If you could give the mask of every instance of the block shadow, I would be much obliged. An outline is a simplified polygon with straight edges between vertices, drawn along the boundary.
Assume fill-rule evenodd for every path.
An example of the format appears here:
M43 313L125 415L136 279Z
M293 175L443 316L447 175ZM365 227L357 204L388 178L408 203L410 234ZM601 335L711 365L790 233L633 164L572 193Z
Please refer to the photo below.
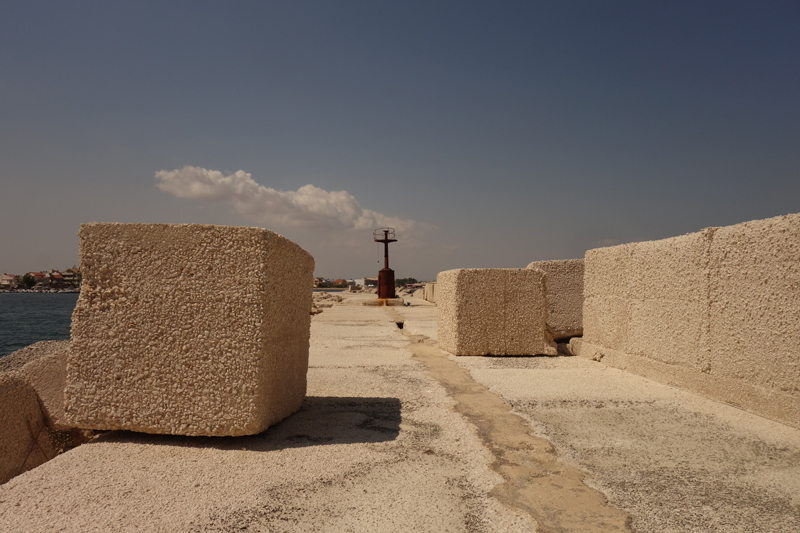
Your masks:
M197 448L211 448L223 450L274 451L284 449L336 444L368 443L385 442L395 440L399 434L401 420L401 401L395 398L325 397L307 396L300 410L259 434L239 437L197 437L151 434L119 430L105 432L93 442L139 443L145 444Z

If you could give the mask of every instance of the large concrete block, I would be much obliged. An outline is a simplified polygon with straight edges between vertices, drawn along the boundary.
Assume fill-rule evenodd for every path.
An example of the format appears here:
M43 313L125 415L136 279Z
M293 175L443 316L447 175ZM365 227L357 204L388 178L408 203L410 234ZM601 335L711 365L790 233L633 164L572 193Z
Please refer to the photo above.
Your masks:
M582 317L584 294L584 260L580 259L566 260L542 261L530 263L527 268L542 270L547 275L546 284L546 295L548 303L548 314L547 323L556 340L583 334L583 321Z
M800 213L764 220L760 220L719 228L715 231L710 251L709 326L712 343L710 367L713 374L796 395L800 400Z
M83 280L72 323L72 343L68 358L64 409L69 422L88 429L124 429L153 433L196 435L242 435L258 433L300 408L305 395L312 292L313 258L296 244L267 229L197 225L84 223L79 233Z
M438 273L436 291L438 311L438 343L440 348L456 355L557 355L557 348L547 328L547 301L545 295L545 273L534 269L458 269Z
M800 297L800 215L796 214L721 228L710 228L686 236L587 251L585 267L584 339L581 355L733 403L800 428Z
M4 483L18 474L31 469L51 459L56 453L51 444L36 392L28 381L21 376L10 373L0 374L0 483Z
M709 232L701 232L657 241L635 243L586 251L585 272L587 291L584 307L585 341L593 345L605 347L671 364L688 364L699 372L706 365L708 348L706 330L703 326L707 317L707 292L705 272L708 260Z

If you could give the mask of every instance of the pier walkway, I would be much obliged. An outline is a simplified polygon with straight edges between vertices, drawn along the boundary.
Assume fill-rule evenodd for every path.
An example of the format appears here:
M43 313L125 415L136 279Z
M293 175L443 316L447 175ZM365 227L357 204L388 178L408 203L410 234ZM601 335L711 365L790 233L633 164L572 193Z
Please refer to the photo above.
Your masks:
M592 531L684 532L689 531L800 531L800 432L730 406L576 357L452 357L436 348L436 306L411 298L411 307L371 307L359 305L369 295L343 294L345 300L313 318L307 398L302 410L257 436L232 438L195 438L112 431L0 486L0 531Z

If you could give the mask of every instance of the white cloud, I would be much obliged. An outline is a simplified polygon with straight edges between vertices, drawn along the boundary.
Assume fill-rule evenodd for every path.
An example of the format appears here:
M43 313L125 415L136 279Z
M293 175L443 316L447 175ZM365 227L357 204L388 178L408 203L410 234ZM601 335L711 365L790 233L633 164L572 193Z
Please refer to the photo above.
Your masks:
M180 169L159 171L154 174L161 190L181 198L202 201L224 202L232 205L235 211L253 221L267 225L309 228L323 230L371 230L379 227L390 226L401 232L411 233L421 225L413 220L392 217L370 210L361 208L355 198L346 191L326 191L311 184L302 186L296 191L281 191L261 185L253 180L251 174L240 170L232 174L226 175L219 171L190 166L186 166Z

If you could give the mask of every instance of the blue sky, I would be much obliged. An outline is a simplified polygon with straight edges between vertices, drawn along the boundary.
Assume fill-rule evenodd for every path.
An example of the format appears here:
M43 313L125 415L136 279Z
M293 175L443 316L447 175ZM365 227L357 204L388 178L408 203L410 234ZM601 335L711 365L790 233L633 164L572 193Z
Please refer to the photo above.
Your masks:
M380 266L368 225L389 222L399 227L391 255L396 276L432 279L441 270L464 267L524 267L529 261L582 257L587 249L609 244L663 238L717 226L800 211L800 5L796 2L195 2L30 2L0 3L0 270L13 273L77 264L79 223L91 221L201 223L268 227L294 240L315 255L318 276L343 277L373 275Z

